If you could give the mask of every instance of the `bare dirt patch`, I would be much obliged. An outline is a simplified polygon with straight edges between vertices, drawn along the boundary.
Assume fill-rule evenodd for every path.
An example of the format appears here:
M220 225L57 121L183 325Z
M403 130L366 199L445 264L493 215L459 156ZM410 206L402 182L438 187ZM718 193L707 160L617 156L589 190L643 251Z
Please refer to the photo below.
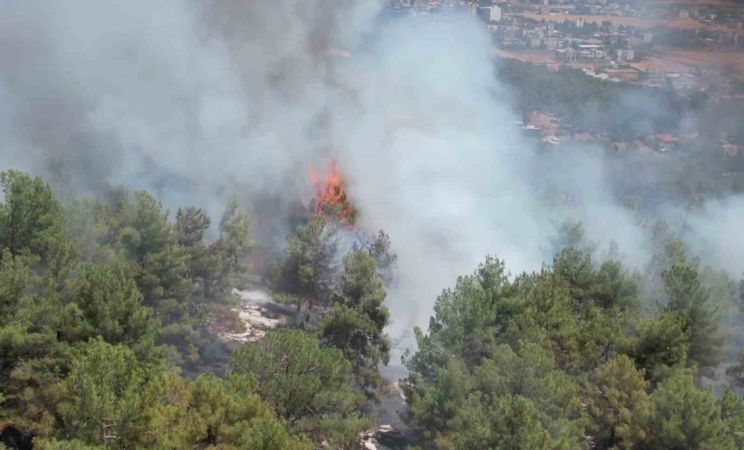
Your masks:
M705 24L693 18L677 18L659 19L604 15L587 15L561 14L551 13L547 14L531 12L521 12L517 13L506 14L506 16L520 16L539 21L543 20L561 23L567 21L576 21L581 19L588 23L595 23L600 24L605 21L625 26L631 26L643 29L648 29L660 26L665 26L670 28L693 29L705 29L721 31L732 31L728 28L723 26Z

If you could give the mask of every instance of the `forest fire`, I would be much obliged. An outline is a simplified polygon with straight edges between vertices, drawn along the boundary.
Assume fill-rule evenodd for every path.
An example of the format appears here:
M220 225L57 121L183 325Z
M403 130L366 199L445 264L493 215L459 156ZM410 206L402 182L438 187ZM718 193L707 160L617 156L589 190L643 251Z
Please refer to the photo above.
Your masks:
M309 165L309 175L314 191L313 208L314 212L333 218L343 223L351 225L354 221L356 213L355 209L348 198L346 192L346 185L338 167L337 160L332 160L330 165L325 174L321 177L318 172L312 164Z

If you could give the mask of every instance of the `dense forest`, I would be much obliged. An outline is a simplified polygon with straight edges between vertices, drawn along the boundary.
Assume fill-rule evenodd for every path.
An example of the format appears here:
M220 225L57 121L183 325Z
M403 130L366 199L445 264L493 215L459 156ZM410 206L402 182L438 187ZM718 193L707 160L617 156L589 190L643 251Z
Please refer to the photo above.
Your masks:
M249 448L254 449L359 448L361 433L374 427L374 408L387 385L378 368L388 362L391 344L384 330L389 318L384 302L395 265L393 246L385 233L360 237L339 257L338 235L344 231L331 211L309 212L288 237L285 252L265 279L275 296L296 306L299 319L237 349L219 340L216 328L238 327L233 289L258 283L247 261L253 247L248 216L233 200L215 231L207 235L211 220L198 208L181 208L173 216L148 192L110 192L106 197L62 204L44 180L13 170L1 174L3 200L0 206L0 315L0 426L6 448L73 449L114 448ZM688 256L683 245L663 224L656 225L654 255L643 275L629 270L610 254L598 262L593 256L596 245L586 240L580 223L561 228L562 251L539 271L510 276L505 262L490 257L437 299L428 330L416 330L418 348L404 357L409 374L400 384L410 409L404 414L421 448L562 449L566 448L731 449L744 447L744 403L735 389L744 385L744 362L721 365L740 342L730 333L744 306L741 287L721 273ZM731 381L715 395L709 384L712 379Z
M597 132L619 133L621 137L631 138L655 131L668 131L677 128L684 115L705 100L699 95L689 99L681 98L673 89L662 89L612 82L588 76L579 69L563 67L554 72L545 68L511 59L502 59L497 66L499 78L515 88L515 104L523 110L546 110L565 118L577 128Z
M511 59L499 59L496 67L497 77L512 89L510 99L519 110L526 111L540 110L555 114L577 130L608 134L617 139L635 139L654 132L670 133L696 133L715 144L723 137L740 145L744 144L744 132L740 126L740 119L744 111L744 103L736 99L715 99L700 90L685 96L670 86L652 87L629 83L609 81L589 76L579 69L564 67L552 71L543 66Z
M572 142L543 148L542 154L558 159L566 151L574 151L578 145L590 146L602 156L606 175L614 197L646 220L655 222L660 208L680 206L693 211L698 209L708 200L744 192L744 151L726 151L722 143L744 145L744 129L740 125L744 104L740 99L712 98L706 93L698 92L685 96L671 89L646 87L627 83L614 82L591 77L577 69L567 68L551 71L539 65L504 59L497 62L497 75L511 90L509 100L516 111L523 114L538 111L554 114L567 134L584 132L596 134L590 144ZM648 150L656 146L654 133L670 133L680 138L662 151L639 151L643 145ZM556 188L551 186L548 192L552 196Z
M323 442L338 448L354 448L360 431L369 427L369 418L361 415L359 409L381 383L376 364L387 361L389 344L382 330L387 321L381 265L392 261L385 234L360 242L343 259L337 284L324 284L332 269L329 227L321 216L314 216L290 235L286 261L277 266L276 284L301 305L335 305L319 319L298 323L303 329L276 330L260 341L232 352L212 331L217 327L238 327L233 289L250 283L247 259L253 246L248 216L232 201L209 242L204 237L212 221L197 208L182 208L171 218L158 200L146 192L113 192L105 198L62 205L45 181L14 170L1 174L3 201L0 207L0 299L0 425L3 443L10 448L67 449L100 448L224 448L280 449L311 448Z
M488 26L469 14L399 14L392 2L359 0L95 1L2 3L0 38L0 450L187 449L509 450L744 449L744 245L739 228L744 218L744 84L724 72L703 81L696 92L651 72L656 87L598 79L584 72L495 59ZM579 39L604 30L590 23L578 30L569 22L559 27ZM694 47L704 34L656 36ZM654 49L639 46L636 58Z
M417 331L419 350L406 361L411 373L405 385L416 428L437 448L561 449L566 448L708 449L743 448L744 406L734 387L725 387L718 398L710 388L701 387L702 376L712 375L724 358L726 333L719 316L731 294L723 283L721 293L706 286L704 270L686 257L680 242L672 239L660 248L648 276L659 278L658 292L647 293L660 301L644 309L643 280L610 258L597 266L581 248L567 247L539 272L519 275L510 281L503 261L488 259L471 275L463 277L439 298L427 334ZM733 376L741 372L740 365L728 369Z

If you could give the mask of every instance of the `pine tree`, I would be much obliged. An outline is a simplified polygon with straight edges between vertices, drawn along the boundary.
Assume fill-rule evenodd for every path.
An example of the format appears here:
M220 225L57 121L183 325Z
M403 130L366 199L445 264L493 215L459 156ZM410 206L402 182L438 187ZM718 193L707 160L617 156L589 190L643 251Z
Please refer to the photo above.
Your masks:
M326 344L341 349L348 360L352 362L357 382L369 397L373 395L373 389L381 385L382 380L378 370L379 363L387 364L389 357L390 343L383 330L388 322L389 312L383 303L386 295L375 259L366 252L359 250L354 250L344 257L344 271L341 277L339 293L335 298L335 307L322 321L319 326L321 339Z
M595 370L587 384L587 394L586 407L589 418L588 430L592 435L594 446L601 449L610 448L630 449L635 447L646 438L648 432L645 428L645 423L650 411L650 404L646 391L646 383L642 372L637 371L629 357L620 354Z
M293 430L307 434L316 442L326 440L340 446L350 445L358 439L358 434L365 425L358 412L362 399L353 389L353 375L351 366L339 349L322 347L317 339L299 330L275 330L268 333L263 340L251 343L237 350L232 361L233 372L237 374L252 374L258 381L257 392L272 405L278 416L289 423Z
M725 336L721 330L717 307L711 304L709 293L699 280L697 271L691 266L687 264L675 264L662 273L667 301L666 309L681 314L685 321L683 330L689 335L688 366L697 365L703 374L713 368L721 362L725 348Z
M725 425L722 419L720 406L716 401L710 389L698 389L694 384L692 375L684 370L680 370L659 384L658 388L651 394L652 411L648 426L650 431L642 448L663 449L701 449L732 450L736 448L732 439L726 434Z

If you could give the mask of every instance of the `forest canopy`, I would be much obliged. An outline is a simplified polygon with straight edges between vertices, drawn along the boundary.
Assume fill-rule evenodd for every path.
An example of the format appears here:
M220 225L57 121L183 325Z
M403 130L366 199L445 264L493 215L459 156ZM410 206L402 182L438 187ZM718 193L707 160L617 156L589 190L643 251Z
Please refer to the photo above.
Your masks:
M103 197L62 204L43 179L13 170L0 174L3 196L0 212L0 441L11 448L74 449L85 448L205 448L308 449L324 442L337 448L354 448L371 421L359 411L381 381L376 364L387 361L389 344L382 330L387 323L384 283L377 262L393 260L385 233L355 245L339 271L314 251L329 238L322 230L332 226L316 215L289 237L289 249L279 271L304 280L296 289L280 288L288 298L311 298L331 309L321 322L307 309L314 322L298 321L293 329L271 331L263 340L242 346L237 352L218 336L224 331L241 327L234 288L250 286L255 275L250 269L249 256L254 246L247 214L234 200L229 203L216 231L206 238L212 220L199 208L180 208L173 218L157 198L146 192L113 192ZM313 288L325 276L339 279L322 290Z
M4 199L0 205L0 353L0 423L3 443L10 448L74 449L85 448L259 448L263 449L358 448L361 434L375 425L374 406L388 387L378 368L389 362L388 312L384 303L396 257L386 233L360 238L340 260L336 259L339 228L324 216L310 213L288 237L286 250L268 277L275 295L298 309L297 320L237 349L220 340L216 330L239 326L234 289L255 282L248 260L253 245L247 213L232 200L213 238L205 237L211 221L199 208L180 208L174 217L148 192L115 192L105 197L62 204L44 180L14 170L0 174ZM597 261L596 245L586 240L580 223L563 227L562 248L551 263L536 272L510 275L505 262L491 257L439 296L427 331L416 329L417 348L404 358L408 374L400 383L408 406L407 422L422 448L543 449L547 448L734 449L744 445L744 404L739 396L744 362L727 366L732 384L715 393L708 384L729 351L729 318L741 317L741 293L728 277L688 256L682 243L661 224L657 226L654 256L643 274L628 269L610 255Z

